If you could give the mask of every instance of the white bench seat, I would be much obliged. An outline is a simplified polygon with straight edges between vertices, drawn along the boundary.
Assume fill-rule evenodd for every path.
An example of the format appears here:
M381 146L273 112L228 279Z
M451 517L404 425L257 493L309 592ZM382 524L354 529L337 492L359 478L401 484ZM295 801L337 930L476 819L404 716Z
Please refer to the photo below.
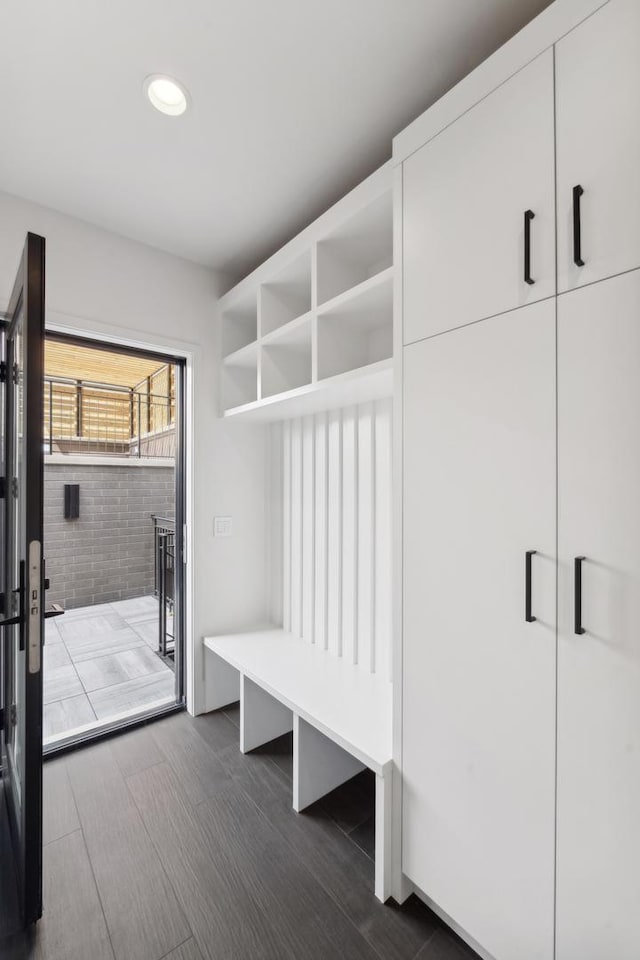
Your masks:
M211 669L209 688L215 697L214 709L240 699L241 717L240 748L245 753L293 729L294 736L294 766L293 807L299 812L366 767L376 773L376 894L383 902L389 895L392 754L391 735L391 684L376 674L372 674L278 628L267 628L239 634L230 634L205 638L204 643L212 655L207 665L207 673Z

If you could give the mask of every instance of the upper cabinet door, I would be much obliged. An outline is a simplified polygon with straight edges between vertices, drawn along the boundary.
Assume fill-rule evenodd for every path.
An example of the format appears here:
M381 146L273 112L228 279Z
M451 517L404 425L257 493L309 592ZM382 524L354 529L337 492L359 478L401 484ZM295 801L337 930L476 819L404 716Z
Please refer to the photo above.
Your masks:
M611 0L608 4L560 41L556 49L558 244L558 287L562 292L640 266L640 126L638 102L640 87L640 3L636 0Z
M547 50L404 162L403 195L404 342L408 343L555 295L553 51Z

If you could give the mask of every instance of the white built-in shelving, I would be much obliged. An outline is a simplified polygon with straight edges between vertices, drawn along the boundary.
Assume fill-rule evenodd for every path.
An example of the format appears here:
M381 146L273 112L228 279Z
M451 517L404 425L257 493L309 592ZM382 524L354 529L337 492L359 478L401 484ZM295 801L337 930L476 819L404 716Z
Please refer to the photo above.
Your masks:
M309 252L297 259L274 277L273 281L262 283L259 289L261 325L261 333L265 335L286 325L310 311L312 303L311 288L311 256Z
M318 330L318 378L323 379L363 367L391 357L393 346L392 328L393 290L392 267L388 267L320 307L317 314Z
M248 290L230 308L223 313L222 334L222 354L226 357L257 341L257 292Z
M258 344L254 341L226 356L223 363L223 401L226 408L234 408L257 400L258 393L257 382L258 360Z
M392 194L391 189L343 223L317 244L318 282L318 303L322 304L348 291L391 266L393 261L392 214Z
M227 294L221 301L222 403L225 417L278 420L390 395L392 391L393 246L391 170L389 164L369 178Z

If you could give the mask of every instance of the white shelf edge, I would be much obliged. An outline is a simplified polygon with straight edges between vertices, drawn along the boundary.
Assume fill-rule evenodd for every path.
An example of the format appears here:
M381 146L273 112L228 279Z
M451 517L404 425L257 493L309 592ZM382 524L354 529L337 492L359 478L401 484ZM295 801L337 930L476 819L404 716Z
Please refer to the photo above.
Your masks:
M393 283L394 271L393 264L378 273L362 282L325 302L317 306L317 313L318 317L337 312L343 307L349 305L360 297L366 294L372 290L385 285Z
M259 342L261 346L269 346L277 342L281 339L286 339L288 334L294 333L300 328L311 322L313 317L313 311L309 310L303 314L274 329L260 338Z
M241 362L251 358L254 352L257 360L258 346L259 341L255 340L244 346L223 357L221 362L226 366L246 366L247 364Z
M363 744L360 738L344 735L339 725L327 722L327 717L319 717L316 710L310 710L308 704L296 694L273 683L273 679L264 677L263 671L257 672L250 660L228 649L228 640L232 645L245 639L256 639L267 646L275 635L279 635L288 644L303 644L299 649L307 661L318 657L319 663L326 663L334 675L338 673L348 678L353 676L359 690L368 688L373 699L376 715L386 714L386 726L389 733L391 729L391 682L374 673L363 674L355 665L334 657L327 650L312 644L306 644L279 626L261 626L254 629L249 629L227 634L205 636L202 641L204 648L222 659L240 673L251 680L297 715L302 718L381 776L391 760L391 748L387 736L372 748L371 741Z
M372 400L393 395L393 358L388 358L326 379L316 381L283 393L228 409L224 413L224 418L232 418L257 421L275 421Z

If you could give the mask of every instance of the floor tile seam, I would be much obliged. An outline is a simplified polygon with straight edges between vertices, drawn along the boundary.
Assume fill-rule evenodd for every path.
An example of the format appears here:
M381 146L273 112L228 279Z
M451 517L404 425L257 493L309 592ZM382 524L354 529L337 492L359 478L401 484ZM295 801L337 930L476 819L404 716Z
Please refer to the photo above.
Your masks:
M271 822L267 815L253 798L245 789L240 782L231 775L235 784L258 812L260 817L277 835L281 842L285 844L292 857L296 860L304 871L323 891L335 905L343 916L358 935L376 954L382 960L388 960L367 937L346 910L343 904L338 900L330 886L326 884L300 856L298 852L288 838L281 833ZM267 758L272 766L282 774L281 769L271 758ZM359 851L363 852L352 840L351 842ZM424 948L424 942L420 948Z

